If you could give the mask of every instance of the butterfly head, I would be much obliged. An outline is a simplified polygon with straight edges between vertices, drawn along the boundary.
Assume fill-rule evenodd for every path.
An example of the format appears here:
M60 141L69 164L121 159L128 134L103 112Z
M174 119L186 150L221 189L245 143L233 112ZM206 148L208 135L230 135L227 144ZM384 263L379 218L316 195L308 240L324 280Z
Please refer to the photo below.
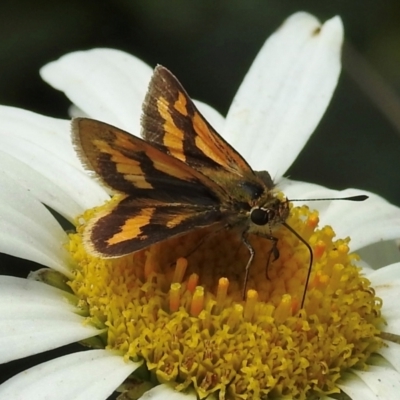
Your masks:
M270 199L262 205L258 205L253 207L250 211L250 219L252 227L249 231L257 231L262 230L263 227L267 227L270 229L275 226L284 223L288 217L289 213L289 199L284 199L282 200L274 197Z

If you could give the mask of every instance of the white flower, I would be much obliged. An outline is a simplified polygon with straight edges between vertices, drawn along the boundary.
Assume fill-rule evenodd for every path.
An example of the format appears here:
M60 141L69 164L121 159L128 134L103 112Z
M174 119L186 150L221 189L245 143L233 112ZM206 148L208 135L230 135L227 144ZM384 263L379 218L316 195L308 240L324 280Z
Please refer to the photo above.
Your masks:
M340 52L343 35L342 22L337 16L322 25L308 13L297 13L290 17L266 43L258 55L233 101L225 121L215 110L204 104L197 104L203 113L214 126L246 159L255 170L268 170L289 198L341 197L366 192L353 189L338 192L312 184L281 179L308 139L324 113L337 83L340 70ZM71 221L87 209L103 203L108 197L106 191L83 170L70 141L69 121L59 120L8 107L0 107L0 180L1 184L0 199L0 251L36 262L72 278L70 254L62 247L69 239L44 204ZM135 57L116 50L97 49L69 54L43 68L41 72L44 79L67 95L75 106L74 111L119 127L134 134L139 134L141 105L153 70ZM84 319L76 313L77 309L67 301L65 292L40 282L1 275L0 280L0 361L4 363L99 335L101 331L90 325L83 325ZM106 399L142 362L125 361L119 354L106 350L90 350L64 356L24 371L0 386L0 398L21 399ZM350 202L316 202L311 205L319 209L321 222L333 225L339 237L351 236L352 252L367 245L400 237L400 210L376 195L368 193L371 199L357 206ZM381 348L368 372L351 369L341 380L339 387L353 399L394 399L400 391L400 345L386 340L387 348ZM395 304L400 290L400 263L373 272L365 266L365 272L375 288L377 296L383 299L382 312L387 321L384 331L400 335L400 315ZM165 399L195 398L194 393L180 394L163 384L143 394L142 399Z

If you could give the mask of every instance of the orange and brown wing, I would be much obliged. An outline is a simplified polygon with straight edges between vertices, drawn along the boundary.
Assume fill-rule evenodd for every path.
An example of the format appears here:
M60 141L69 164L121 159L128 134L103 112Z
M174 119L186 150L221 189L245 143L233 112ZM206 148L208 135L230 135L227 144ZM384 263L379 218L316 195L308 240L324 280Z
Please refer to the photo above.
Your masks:
M185 203L165 203L143 196L138 198L126 197L116 204L111 204L109 208L90 221L84 233L84 241L87 248L92 254L104 258L111 258L118 257L132 253L164 240L190 232L197 229L223 224L225 219L223 214L218 207L199 205L192 205Z
M225 195L221 188L209 179L179 160L159 150L143 140L102 122L85 118L78 118L73 121L73 140L84 165L89 169L96 172L103 182L113 189L124 194L119 202L112 203L90 222L85 232L86 245L91 252L101 257L116 257L142 249L152 244L197 228L213 225L223 220L225 211L220 211Z
M73 141L77 152L86 168L95 172L104 183L116 191L131 195L137 195L142 191L160 192L170 195L175 192L183 198L190 197L193 193L195 197L214 198L216 202L222 193L220 188L208 178L181 161L159 150L145 141L115 127L96 120L85 118L77 118L72 121Z
M248 164L212 127L204 118L198 110L180 83L170 71L161 66L157 66L150 82L148 91L143 105L142 128L142 137L155 145L164 152L182 161L213 179L215 173L225 174L225 180L229 177L244 177L253 181L254 172Z

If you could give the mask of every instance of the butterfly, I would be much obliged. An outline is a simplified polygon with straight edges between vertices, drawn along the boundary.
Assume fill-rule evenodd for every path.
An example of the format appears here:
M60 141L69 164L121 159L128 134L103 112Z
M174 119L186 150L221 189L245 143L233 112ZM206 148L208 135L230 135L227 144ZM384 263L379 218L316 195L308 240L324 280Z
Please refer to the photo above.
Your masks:
M98 175L104 184L122 195L117 202L112 202L89 222L84 232L84 244L91 254L104 258L119 257L136 252L161 241L207 227L214 229L236 229L249 253L249 259L245 267L244 297L250 268L255 252L248 240L249 235L256 235L272 240L271 255L276 259L279 255L277 244L278 239L273 235L274 228L280 225L286 226L306 245L310 253L310 268L312 263L312 248L285 222L289 215L289 199L278 198L270 175L265 171L254 171L241 155L217 133L202 115L175 76L163 66L156 66L142 107L141 138L132 135L118 128L99 121L87 118L75 118L72 123L73 142L84 166Z

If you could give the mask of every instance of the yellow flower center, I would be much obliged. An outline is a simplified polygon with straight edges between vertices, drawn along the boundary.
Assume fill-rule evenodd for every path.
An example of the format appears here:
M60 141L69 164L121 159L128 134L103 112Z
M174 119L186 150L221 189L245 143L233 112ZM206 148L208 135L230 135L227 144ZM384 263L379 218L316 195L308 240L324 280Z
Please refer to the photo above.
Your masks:
M282 226L273 233L278 239L279 258L266 265L272 241L255 236L249 238L256 254L251 266L246 299L242 299L243 280L249 252L236 231L221 231L214 233L204 230L168 240L136 253L117 259L98 259L86 253L82 244L83 225L77 226L77 233L70 235L69 249L77 264L71 287L89 313L88 320L99 326L107 328L106 348L121 351L126 359L144 360L152 378L161 383L170 383L179 391L194 387L200 400L215 392L219 399L255 399L287 396L304 400L308 395L339 392L336 383L343 371L351 367L365 368L368 357L382 345L377 326L382 322L380 301L356 265L357 255L349 254L348 239L333 241L334 233L331 227L317 229L318 215L304 206L293 208L287 222L313 249L314 260L304 306L300 309L310 258L308 248L291 232ZM88 211L80 219L86 221L92 217L93 211Z

